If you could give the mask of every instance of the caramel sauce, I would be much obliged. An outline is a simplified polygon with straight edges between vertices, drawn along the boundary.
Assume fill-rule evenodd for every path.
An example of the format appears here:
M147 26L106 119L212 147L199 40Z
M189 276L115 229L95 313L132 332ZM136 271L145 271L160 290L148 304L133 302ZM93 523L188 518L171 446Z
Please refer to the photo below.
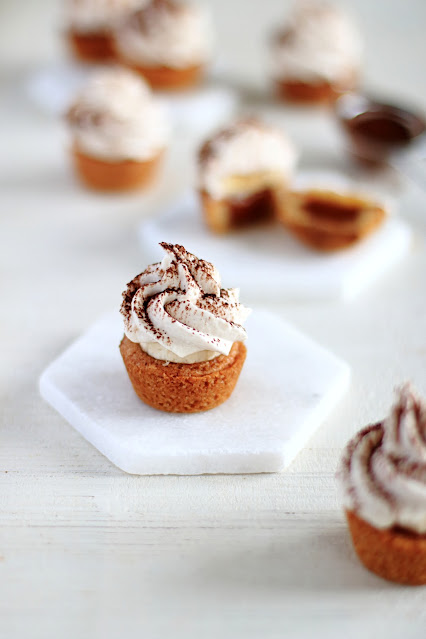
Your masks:
M339 99L336 104L336 113L352 143L352 149L359 159L367 160L377 163L385 162L390 152L396 149L401 149L423 133L426 128L424 119L412 111L394 105L378 102L367 97L354 94L346 94Z
M397 111L383 109L381 110L362 113L346 123L353 136L361 136L377 143L389 145L399 145L409 142L413 137L413 133L409 127L409 123L400 116Z
M229 202L229 211L232 227L236 228L265 221L272 219L275 213L274 199L270 189L265 189L242 199L234 199Z
M326 199L321 199L312 197L307 199L303 205L303 209L312 217L335 221L337 220L352 221L356 220L362 208L361 206L353 203L340 203L327 201Z

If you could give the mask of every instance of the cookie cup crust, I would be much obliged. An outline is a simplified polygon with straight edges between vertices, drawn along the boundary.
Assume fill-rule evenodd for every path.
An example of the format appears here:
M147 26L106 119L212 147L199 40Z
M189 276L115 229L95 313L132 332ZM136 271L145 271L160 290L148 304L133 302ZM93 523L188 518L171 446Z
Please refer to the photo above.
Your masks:
M310 229L301 225L291 224L286 224L286 228L304 244L311 248L319 251L330 252L345 249L355 244L362 239L361 236L354 234L343 235L337 234L331 235L327 232L315 229Z
M111 35L107 32L91 33L81 33L70 30L67 34L68 43L73 54L77 59L83 62L91 63L112 61L116 59L114 43Z
M358 78L356 73L352 73L344 83L332 83L325 81L310 84L299 80L276 80L275 83L277 97L284 101L297 104L332 104L344 93L355 89L358 83Z
M135 391L139 398L152 407L166 412L193 413L208 410L221 404L228 399L234 389L246 357L246 346L241 342L234 342L229 355L220 355L212 360L190 364L182 364L155 359L143 351L139 344L131 342L125 335L120 344L120 351L131 382Z
M411 585L426 585L426 536L392 529L379 530L361 518L352 511L347 510L345 512L355 550L360 560L368 570L385 579L402 584Z
M181 69L164 66L147 66L136 63L122 56L116 51L117 58L119 56L119 61L125 66L140 74L148 83L153 89L177 91L191 88L198 85L201 81L205 72L205 65L201 64L193 65Z
M232 227L230 222L230 218L226 201L220 199L218 200L213 198L204 190L199 190L199 197L202 207L203 214L205 222L209 229L215 233L219 234L223 234L231 230Z
M71 152L74 165L76 172L83 183L88 187L95 190L104 191L124 191L131 190L143 187L148 187L153 183L158 171L163 158L164 152L162 151L148 160L144 161L126 160L110 162L87 155L81 151L74 145Z
M383 207L352 196L333 193L318 193L314 188L305 192L288 191L286 202L286 207L281 209L278 218L283 226L303 243L313 249L326 252L344 249L356 244L379 228L386 218L386 213ZM304 211L304 203L306 198L312 198L331 206L342 207L342 214L343 220L335 219L320 219L310 218ZM358 217L349 221L344 221L344 209L348 204L357 205L359 209Z

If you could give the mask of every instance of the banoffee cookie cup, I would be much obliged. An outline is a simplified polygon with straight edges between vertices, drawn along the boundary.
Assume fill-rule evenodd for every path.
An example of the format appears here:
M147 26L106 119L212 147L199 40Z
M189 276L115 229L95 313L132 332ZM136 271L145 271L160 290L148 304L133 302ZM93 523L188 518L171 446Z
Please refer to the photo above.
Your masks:
M361 60L361 41L357 30L349 18L336 7L320 0L306 0L297 3L286 23L274 36L270 47L271 65L277 96L283 100L291 103L310 104L332 103L344 93L355 89L358 83Z
M198 153L198 190L206 223L210 230L220 234L261 223L269 222L281 216L286 206L286 198L292 173L297 160L297 154L293 145L283 132L254 118L247 118L234 122L221 130L204 142Z
M246 348L243 342L246 337L246 332L242 325L250 311L238 302L238 289L221 289L220 276L213 265L197 258L179 245L161 243L166 254L162 262L150 265L146 270L131 281L124 292L121 310L124 318L125 334L120 345L120 351L132 385L138 397L151 407L167 412L190 413L208 410L222 404L233 392L246 357Z
M150 186L158 173L165 150L168 144L169 128L166 116L162 108L153 97L149 88L139 76L130 71L117 67L103 68L92 75L88 83L77 96L67 113L67 118L72 138L71 154L76 172L83 183L90 188L101 191L125 191Z
M329 252L350 248L364 239L382 225L389 213L387 205L368 195L359 193L354 189L336 189L332 187L318 186L313 186L297 190L293 188L287 193L286 206L279 210L278 219L287 230L308 247L318 251Z
M66 22L65 33L71 52L77 60L87 63L108 63L115 60L115 50L112 29L116 23L138 4L139 0L66 0L65 5Z
M340 484L346 516L354 547L360 560L368 570L387 580L408 585L426 585L426 403L417 396L409 385L405 385L399 391L390 415L383 421L364 428L346 445L337 477Z
M150 0L146 4L126 16L114 29L114 45L117 57L121 63L137 72L155 89L177 91L194 87L201 82L211 55L211 23L205 10L195 5L174 0Z

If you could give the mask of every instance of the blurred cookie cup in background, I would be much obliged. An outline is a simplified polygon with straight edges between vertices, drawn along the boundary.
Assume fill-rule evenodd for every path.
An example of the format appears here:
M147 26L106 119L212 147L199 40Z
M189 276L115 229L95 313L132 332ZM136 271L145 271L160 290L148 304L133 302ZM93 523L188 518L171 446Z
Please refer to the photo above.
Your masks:
M156 176L169 141L169 127L166 115L162 107L153 96L147 84L136 74L128 70L117 67L99 69L92 76L75 98L66 115L72 139L72 157L77 174L85 185L91 188L104 191L122 191L149 186Z
M381 227L391 213L393 203L390 197L386 196L377 189L369 188L339 172L305 171L296 176L287 192L286 206L279 210L278 219L285 229L308 247L318 251L329 252L347 249L359 243Z
M280 215L285 205L286 196L291 178L297 159L297 154L294 146L287 136L278 128L268 125L256 118L246 118L235 121L210 137L200 148L198 154L198 189L207 226L216 233L223 233L241 228L271 221Z
M209 14L204 7L174 0L150 0L141 7L127 15L114 29L114 41L117 56L121 63L140 73L154 89L173 90L187 89L196 86L202 79L211 56L212 42L212 28Z
M300 0L294 7L285 24L274 35L270 44L271 71L277 94L283 100L295 103L315 104L332 102L345 92L356 88L359 82L362 49L360 36L357 29L349 17L334 5L318 0Z
M71 51L74 57L80 61L91 63L105 63L115 59L115 50L112 35L112 30L116 23L130 11L140 4L141 0L65 0L64 9L65 34Z

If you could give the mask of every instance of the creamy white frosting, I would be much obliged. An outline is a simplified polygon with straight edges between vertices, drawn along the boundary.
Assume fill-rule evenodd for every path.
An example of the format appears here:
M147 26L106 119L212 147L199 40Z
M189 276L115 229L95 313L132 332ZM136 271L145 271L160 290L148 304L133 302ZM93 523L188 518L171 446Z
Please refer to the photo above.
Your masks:
M131 281L123 295L124 300L121 309L124 318L125 334L132 342L139 343L143 350L157 359L175 362L191 363L197 361L204 361L220 354L228 355L235 341L244 341L247 335L242 325L251 311L239 303L239 289L221 289L220 275L212 264L200 259L188 252L180 245L160 243L166 254L161 263L151 264L146 270Z
M130 11L140 5L143 0L68 0L65 4L65 20L67 25L78 32L85 33L103 32L107 31L112 27Z
M68 113L68 119L76 146L84 153L111 162L129 159L140 161L150 160L167 146L169 135L169 128L164 108L153 96L147 84L135 73L118 67L105 69L96 72L85 87L80 91Z
M379 529L398 527L420 534L426 534L426 404L416 395L408 383L399 390L397 400L388 418L378 424L368 427L356 435L345 448L338 476L342 489L345 508L355 512L363 519Z
M210 58L212 43L212 29L209 14L205 8L190 4L177 3L173 0L151 0L148 6L144 7L122 22L115 31L116 46L122 55L131 62L142 65L155 67L162 66L179 69L204 63Z
M272 47L272 73L279 80L299 80L309 82L325 81L343 83L356 73L360 65L362 48L360 37L357 30L349 18L336 7L325 3L308 0L298 3L288 21L282 35L275 38Z
M295 147L283 132L278 129L253 119L239 121L220 132L202 146L199 156L199 187L207 192L215 199L221 199L229 196L229 178L245 176L268 172L279 174L284 182L288 182L296 162L297 158Z

